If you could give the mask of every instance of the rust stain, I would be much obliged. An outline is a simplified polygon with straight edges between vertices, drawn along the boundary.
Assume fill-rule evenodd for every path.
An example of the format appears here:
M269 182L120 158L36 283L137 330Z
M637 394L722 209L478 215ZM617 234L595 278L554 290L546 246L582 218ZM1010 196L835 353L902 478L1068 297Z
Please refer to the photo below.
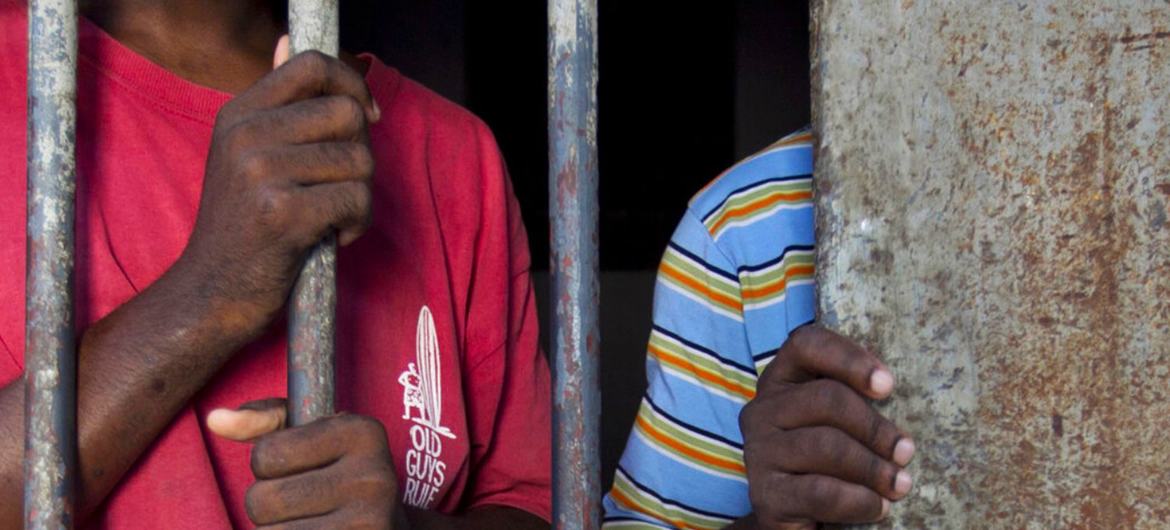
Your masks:
M1101 0L1072 3L919 3L911 13L893 14L879 3L841 5L823 0L814 2L814 119L817 132L818 278L821 320L873 345L899 374L899 394L882 408L922 440L914 495L894 508L895 517L882 528L1167 528L1170 520L1164 489L1170 476L1170 443L1159 436L1170 428L1170 284L1160 280L1170 268L1170 234L1166 229L1170 153L1163 145L1170 121L1170 59L1165 54L1170 15L1163 2L1137 1L1122 11Z

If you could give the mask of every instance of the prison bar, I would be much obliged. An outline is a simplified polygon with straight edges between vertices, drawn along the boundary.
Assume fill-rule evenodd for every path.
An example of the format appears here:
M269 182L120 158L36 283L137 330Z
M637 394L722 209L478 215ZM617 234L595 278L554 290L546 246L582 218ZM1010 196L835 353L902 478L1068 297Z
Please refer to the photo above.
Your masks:
M311 251L293 289L290 304L288 350L288 418L291 425L302 425L334 412L334 342L336 294L336 236L330 235ZM316 50L336 57L339 50L339 21L337 0L289 0L289 16L290 54L311 50Z
M76 186L74 133L76 121L77 0L32 0L29 4L28 47L27 224L25 390L24 522L27 529L40 530L73 528L76 448L76 363L72 305L74 249L74 198Z
M553 445L554 482L553 503L555 528L569 530L592 530L600 527L599 423L600 419L599 377L600 341L598 323L599 292L598 277L598 179L596 129L597 45L597 0L550 0L548 4L549 130L549 179L551 240L550 266L552 279L551 298L554 309L551 325L554 376Z

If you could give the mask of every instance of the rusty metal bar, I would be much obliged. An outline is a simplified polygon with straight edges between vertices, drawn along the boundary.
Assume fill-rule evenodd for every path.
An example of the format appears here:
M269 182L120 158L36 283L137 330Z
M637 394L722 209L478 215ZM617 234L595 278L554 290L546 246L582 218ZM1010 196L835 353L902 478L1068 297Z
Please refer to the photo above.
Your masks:
M24 510L25 528L40 530L68 529L73 527L76 455L76 363L72 305L74 249L74 198L76 186L74 136L76 120L77 5L75 0L33 0L29 3L27 193L27 255L26 298Z
M332 234L311 251L294 287L290 304L288 354L288 390L289 422L293 425L301 425L334 412L334 343L336 292L336 238ZM336 57L339 50L338 0L289 0L289 13L290 52L294 54L308 50L317 50Z
M1170 529L1170 437L1170 194L1170 30L1170 10L1163 0L1052 2L880 2L813 0L813 112L817 135L817 280L821 321L881 352L899 380L896 393L881 409L916 437L918 452L910 469L916 489L894 507L884 529L1087 528Z
M598 275L598 180L596 130L597 44L597 0L550 0L548 5L550 197L552 298L554 309L551 331L555 390L553 420L554 490L553 500L554 524L557 529L590 530L600 527L599 423L600 419L599 377L600 341L598 323L599 292Z

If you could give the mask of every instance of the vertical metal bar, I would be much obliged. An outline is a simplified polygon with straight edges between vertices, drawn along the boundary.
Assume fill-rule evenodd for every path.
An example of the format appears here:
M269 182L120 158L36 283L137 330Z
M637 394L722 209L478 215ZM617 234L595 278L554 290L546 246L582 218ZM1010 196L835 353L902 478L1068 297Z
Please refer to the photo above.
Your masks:
M334 340L336 293L336 239L332 234L311 252L292 291L289 320L288 373L289 420L291 425L301 425L334 412ZM338 0L289 0L290 51L294 54L308 50L317 50L336 57L339 47Z
M551 330L555 389L554 406L554 523L558 529L595 529L600 527L599 419L600 411L598 367L600 358L598 264L598 180L596 130L597 44L597 0L550 0L548 4L549 26L549 105L550 191L552 298L555 306Z
M75 0L34 0L29 3L27 182L27 262L26 291L24 516L26 529L64 529L73 527L74 474L76 455L76 363L72 305L74 248L74 197L76 184L74 138L76 115L77 6Z
M1166 140L1170 111L1170 3L1153 1L1005 2L881 2L813 0L812 101L818 147L815 157L818 320L880 353L899 379L894 396L877 407L920 442L910 469L916 488L894 507L881 529L1055 528L1170 528L1170 283L1170 153Z

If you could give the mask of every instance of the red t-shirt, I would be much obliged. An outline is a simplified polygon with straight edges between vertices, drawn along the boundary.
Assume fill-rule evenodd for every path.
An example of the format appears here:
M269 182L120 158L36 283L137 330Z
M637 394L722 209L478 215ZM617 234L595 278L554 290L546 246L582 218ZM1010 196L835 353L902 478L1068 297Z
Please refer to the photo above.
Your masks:
M367 80L384 116L370 131L377 170L373 185L374 220L370 231L338 255L337 400L339 409L374 416L385 425L404 502L446 512L490 504L510 506L550 518L550 394L548 368L540 352L525 232L500 153L487 127L475 117L369 56ZM193 229L215 114L231 95L189 83L126 48L88 21L82 21L78 97L77 324L83 330L154 282L177 259ZM249 466L249 446L212 436L201 421L211 409L286 394L285 323L275 322L265 336L243 350L179 413L87 524L97 528L206 529L250 526L244 507L244 493L253 480ZM0 0L0 97L0 267L0 386L19 379L23 367L25 247L26 12L22 1Z

